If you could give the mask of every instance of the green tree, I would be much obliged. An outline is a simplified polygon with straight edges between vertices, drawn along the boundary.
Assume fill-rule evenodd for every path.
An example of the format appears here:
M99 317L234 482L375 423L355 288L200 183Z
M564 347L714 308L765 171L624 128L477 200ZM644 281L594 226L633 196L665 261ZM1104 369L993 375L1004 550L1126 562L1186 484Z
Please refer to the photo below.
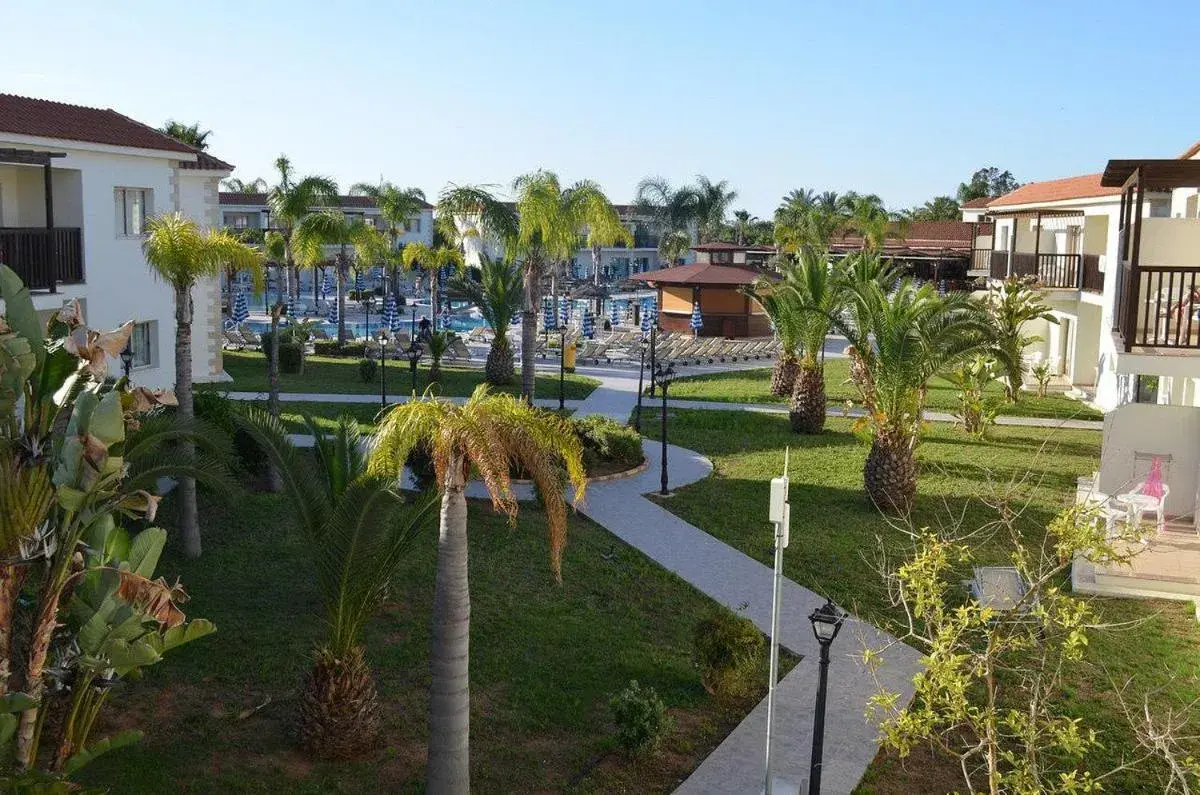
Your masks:
M349 758L373 748L378 738L380 715L375 678L365 658L361 636L363 627L383 603L396 571L405 559L409 545L432 517L434 499L405 500L395 478L368 473L364 445L356 419L346 414L339 418L332 434L305 417L306 427L314 439L313 456L298 450L289 442L285 425L267 413L250 407L239 418L239 425L251 435L282 476L287 506L311 559L329 637L313 651L313 666L302 684L297 728L300 746L323 758Z
M730 208L738 196L737 191L730 188L726 179L715 183L705 176L699 174L695 190L696 196L696 212L700 242L708 242L718 239L726 225L726 218Z
M339 210L322 210L305 215L295 229L292 249L294 261L303 266L313 268L315 282L317 265L325 261L324 246L329 245L338 246L335 262L338 317L337 339L339 346L347 344L347 334L345 322L346 298L346 289L351 263L350 250L370 252L366 256L373 256L379 251L372 238L374 229L365 223L361 217L351 217Z
M864 254L848 276L850 283L846 311L831 316L832 327L848 339L852 378L866 414L858 423L871 437L871 448L864 467L864 487L871 500L883 510L908 511L916 491L916 449L920 440L926 391L929 380L967 358L992 348L994 337L992 325L984 310L963 293L940 297L930 284L918 286L912 279L902 279L889 295L886 281L878 277L878 258Z
M267 183L265 179L257 177L247 181L234 177L224 179L222 186L229 192L248 194L255 194L264 193L267 188Z
M515 372L513 353L507 337L509 326L513 319L518 316L523 300L523 278L520 270L507 260L490 258L485 255L481 257L479 282L464 278L456 279L456 288L466 295L476 305L494 334L485 363L485 376L489 384L498 385L510 384Z
M962 204L978 198L996 198L1017 189L1020 185L1008 170L1001 171L996 167L984 167L974 172L968 182L960 183L957 193L958 202Z
M672 267L677 265L692 248L692 241L687 232L679 230L662 233L659 240L658 251L663 267Z
M587 244L591 250L593 269L593 283L597 288L600 284L601 256L603 247L621 245L632 246L634 241L632 233L622 222L616 209L595 183L585 183L589 189L589 195L583 203L581 219L587 230ZM601 299L597 298L596 312L599 313Z
M662 236L682 232L688 236L689 245L698 241L698 228L701 221L700 195L694 186L673 186L663 177L648 177L641 180L637 187L635 206L640 215L650 217Z
M826 254L810 250L800 252L798 263L784 273L780 288L786 300L794 301L799 318L799 364L789 402L789 417L793 431L811 434L820 433L824 427L826 416L826 399L823 349L834 317L843 313L847 299L847 281L833 265Z
M295 299L299 299L299 282L298 273L292 250L293 234L303 218L319 207L332 207L338 204L337 185L333 180L326 177L316 176L297 177L289 159L282 154L274 163L278 176L278 183L269 190L267 200L272 226L283 237L286 274L284 282L287 293ZM273 315L282 310L284 289L280 293Z
M579 501L586 485L580 440L566 419L533 408L512 396L492 394L481 384L464 406L427 398L396 406L385 416L375 436L369 471L384 477L398 477L411 451L419 445L430 451L442 495L433 611L431 709L426 790L433 795L456 795L470 791L469 740L469 654L468 517L465 491L469 472L476 471L489 492L494 507L515 518L518 507L511 486L512 471L519 468L533 480L546 511L550 534L551 565L556 578L561 581L561 556L566 534L567 506L563 492L563 467Z
M759 220L745 209L741 209L734 212L733 232L734 242L740 245L746 245L749 241L754 225Z
M432 331L437 331L438 297L441 272L448 267L460 273L465 267L465 261L462 252L458 249L446 246L428 246L422 243L410 243L404 247L401 253L401 261L406 269L423 269L428 276L429 283Z
M195 416L192 371L192 331L193 313L192 290L198 281L216 278L224 268L250 271L258 284L262 284L262 257L260 252L241 242L224 230L202 230L179 212L150 219L143 247L146 260L153 273L171 286L174 292L176 325L175 364L175 388L179 414L188 421ZM201 554L201 538L196 505L196 480L186 476L178 482L179 523L185 555L195 558ZM181 456L189 459L193 453L188 441L181 444Z
M961 219L961 209L959 203L952 196L937 196L921 205L908 211L906 217L911 221L957 221Z
M777 360L773 366L770 390L773 395L781 396L790 394L793 388L798 367L797 349L800 343L804 319L794 292L784 286L793 267L790 263L784 262L779 265L784 275L783 284L765 276L759 276L747 291L764 309L770 320L774 333L780 344Z
M785 196L775 212L774 237L776 245L785 252L795 254L805 250L826 251L833 234L846 225L847 216L838 195L832 191L819 195L810 189L795 189Z
M400 238L427 205L424 192L416 187L401 188L389 182L382 181L378 184L357 183L350 187L350 194L366 196L373 200L387 226L387 234L391 249L398 252L400 245ZM398 278L400 263L398 259L389 258L389 271L392 294L399 293L399 283Z
M212 134L212 130L201 130L199 122L188 125L170 118L159 131L200 151L205 151L208 147L208 137Z
M1024 356L1027 347L1042 340L1041 336L1023 333L1028 323L1039 321L1058 324L1057 319L1042 299L1042 295L1031 286L1032 279L1012 277L1002 282L990 284L985 301L985 306L995 329L995 355L1005 373L1005 393L1008 401L1017 402L1029 367Z

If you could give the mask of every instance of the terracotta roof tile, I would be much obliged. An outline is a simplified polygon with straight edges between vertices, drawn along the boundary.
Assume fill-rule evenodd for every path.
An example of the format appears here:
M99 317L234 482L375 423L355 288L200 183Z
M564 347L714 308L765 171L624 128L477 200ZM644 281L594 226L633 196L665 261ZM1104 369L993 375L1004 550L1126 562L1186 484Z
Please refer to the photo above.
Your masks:
M111 109L99 109L9 94L0 94L0 131L17 134L149 149L196 153L194 148L176 140L153 128L129 118Z
M984 196L986 197L980 197L961 204L961 208L966 209L978 209L985 208L993 199L990 197Z
M1194 159L1197 155L1200 155L1200 141L1197 142L1187 149L1178 159L1182 160Z
M686 265L636 274L629 279L664 284L690 284L699 286L710 285L724 285L733 286L751 284L761 273L745 268L702 263Z
M232 172L236 167L202 151L197 151L197 161L193 162L187 161L181 161L179 165L181 169L187 169L209 171L225 171Z
M988 205L989 209L1007 206L1034 204L1077 199L1120 195L1122 189L1105 187L1101 185L1102 174L1098 173L1046 181L1029 183L1007 194L991 201Z

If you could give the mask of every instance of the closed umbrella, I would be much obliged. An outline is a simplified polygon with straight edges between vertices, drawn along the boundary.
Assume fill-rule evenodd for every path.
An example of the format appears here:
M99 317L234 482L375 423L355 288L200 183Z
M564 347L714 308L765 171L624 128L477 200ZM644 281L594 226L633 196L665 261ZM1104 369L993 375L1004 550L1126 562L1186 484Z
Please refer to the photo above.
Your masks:
M394 296L390 294L385 298L381 319L381 326L391 331L395 331L398 320L398 315L396 303Z
M698 335L698 331L703 327L703 320L700 308L699 302L694 303L690 320L690 326L696 336Z
M330 301L328 307L327 316L326 318L327 322L335 326L337 325L339 320L338 307L338 303L335 301Z
M620 311L617 300L610 301L610 321L613 326L618 325L620 318Z
M547 330L554 330L556 327L556 315L550 299L546 299L544 303L544 325Z
M393 309L392 318L388 326L389 331L395 334L401 332L404 327L404 318L397 305L396 307L394 297L388 296L393 303Z
M286 302L286 312L289 322L296 316L296 306L294 297L289 295Z
M244 292L239 290L236 295L231 315L231 319L238 324L245 322L249 316L246 296Z
M583 314L582 323L582 332L585 337L589 339L593 338L595 327L593 313L589 310Z
M571 311L570 302L565 299L560 299L560 325L567 328L570 324L571 318Z
M365 287L363 277L361 271L356 271L355 280L355 289L358 295L358 300L362 300Z
M652 323L650 315L645 306L643 306L643 310L641 316L640 329L644 338L649 335L652 327Z
M331 294L335 294L336 290L331 277L330 274L326 271L321 291L322 295L321 296L323 300L328 300Z

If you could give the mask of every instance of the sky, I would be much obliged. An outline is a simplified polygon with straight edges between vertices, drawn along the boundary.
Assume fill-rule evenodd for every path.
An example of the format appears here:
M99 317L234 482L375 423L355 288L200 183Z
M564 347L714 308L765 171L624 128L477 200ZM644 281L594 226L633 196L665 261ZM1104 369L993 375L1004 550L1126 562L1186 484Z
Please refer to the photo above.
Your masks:
M738 190L735 206L767 218L786 192L796 187L877 193L895 210L950 193L978 167L996 165L1023 182L1101 171L1111 157L1174 157L1200 137L1199 5L1192 0L1135 3L1008 0L1002 3L878 2L595 0L364 2L113 3L0 0L0 16L8 31L0 57L0 91L114 109L157 127L169 117L211 129L210 152L238 166L235 176L269 178L274 158L286 152L300 174L330 175L343 186L382 179L423 189L432 201L447 183L509 185L514 176L543 166L567 182L587 178L599 182L614 202L630 201L641 178L658 174L679 185L703 174Z

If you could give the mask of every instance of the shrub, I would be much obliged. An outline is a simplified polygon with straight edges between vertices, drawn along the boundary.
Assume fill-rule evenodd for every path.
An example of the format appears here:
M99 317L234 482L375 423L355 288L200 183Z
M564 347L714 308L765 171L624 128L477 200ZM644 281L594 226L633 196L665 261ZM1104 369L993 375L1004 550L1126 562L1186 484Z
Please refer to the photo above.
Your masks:
M420 491L424 492L428 491L436 486L436 473L432 458L425 447L419 445L411 450L406 463L412 473L416 487Z
M755 688L755 677L764 653L765 641L762 633L750 620L725 609L697 623L694 634L694 647L697 666L700 670L702 684L711 695L724 698L749 695Z
M1033 366L1031 371L1036 384L1036 396L1039 398L1045 398L1049 384L1053 376L1052 370L1049 362L1044 360Z
M359 376L362 382L367 383L373 382L376 378L378 367L376 360L368 358L361 358L358 363L358 370Z
M299 374L303 372L304 358L304 346L296 342L280 342L279 349L279 364L281 373L290 374Z
M607 417L595 415L571 421L583 445L583 455L585 468L590 471L599 465L609 463L625 468L630 468L640 465L644 459L641 437L631 428Z
M205 390L196 392L194 396L194 410L197 417L220 429L232 439L236 465L239 470L247 474L254 475L261 473L264 469L265 459L260 449L253 440L234 420L235 407L233 402L226 394Z
M969 434L978 438L983 438L994 423L1004 400L998 396L990 396L986 394L987 387L998 380L1001 374L1001 367L993 358L978 355L954 370L943 374L944 378L959 389L959 409L955 415Z
M314 355L337 357L350 357L363 358L366 354L366 345L362 342L348 342L343 346L339 346L336 340L319 340L314 343Z
M619 744L629 752L655 748L671 727L671 719L662 700L652 687L643 688L636 680L631 680L627 687L612 699L609 704L616 728L616 737Z

